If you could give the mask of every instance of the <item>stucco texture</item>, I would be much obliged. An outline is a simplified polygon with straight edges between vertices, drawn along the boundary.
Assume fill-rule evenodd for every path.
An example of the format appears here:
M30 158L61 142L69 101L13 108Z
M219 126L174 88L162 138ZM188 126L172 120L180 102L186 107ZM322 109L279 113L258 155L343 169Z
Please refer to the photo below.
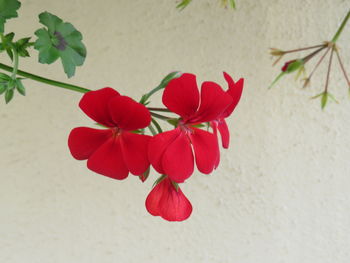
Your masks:
M321 111L319 101L309 99L323 90L325 78L325 65L321 66L309 89L301 89L301 84L288 76L271 90L266 89L278 72L278 67L272 68L272 59L268 53L269 47L293 48L317 44L331 38L349 7L349 1L337 0L237 0L237 11L223 8L214 0L196 0L182 12L177 11L173 0L106 0L102 1L76 0L63 1L25 0L20 11L20 18L11 20L7 25L7 32L14 31L21 37L32 35L40 26L37 15L46 10L71 22L83 33L88 52L86 63L69 82L92 89L110 86L136 99L157 85L166 74L175 70L197 74L199 82L210 80L226 85L221 72L226 71L236 79L244 76L246 83L241 103L228 121L231 132L231 147L221 153L222 159L219 168L209 176L196 173L181 187L195 208L189 220L181 223L171 223L148 214L144 206L145 199L157 175L153 171L149 181L142 184L134 175L123 181L112 180L89 171L84 163L72 159L67 146L67 137L72 127L93 125L91 121L77 107L81 94L26 80L27 97L17 95L9 105L0 101L0 263L7 263L96 263L204 262L213 263L345 263L350 262L350 135L350 101L347 94L347 86L338 68L332 75L330 88L341 104L330 103L325 111ZM67 81L59 62L49 66L37 63L37 51L32 51L32 58L20 61L20 69L59 80ZM350 31L347 27L339 41L346 68L350 71ZM161 105L160 96L156 96L153 105ZM1 62L11 64L2 53Z

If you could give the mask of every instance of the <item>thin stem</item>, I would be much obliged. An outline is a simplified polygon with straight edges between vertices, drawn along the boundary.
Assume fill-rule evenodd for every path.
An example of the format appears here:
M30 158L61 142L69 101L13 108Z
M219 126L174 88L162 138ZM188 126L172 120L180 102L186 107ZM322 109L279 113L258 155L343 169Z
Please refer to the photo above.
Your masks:
M14 47L12 48L13 52L14 63L13 66L12 74L11 78L15 80L16 79L17 71L18 73L19 60L19 56L16 48Z
M156 108L148 107L147 109L151 111L155 111L166 112L171 112L171 111L165 108Z
M284 54L296 52L303 51L311 49L313 49L325 46L324 44L320 44L322 45L318 45L302 48L296 49L285 51L283 51Z
M303 58L304 64L306 63L317 54L325 48L328 46L326 45L322 45L322 47L320 48L308 55Z
M181 73L176 71L170 73L163 79L159 85L148 93L144 94L139 102L146 105L148 101L149 98L154 94L160 90L164 89L171 80L175 78L180 77Z
M350 89L350 81L347 74L343 63L340 56L338 49L335 46L335 50L340 66L342 71L349 87Z
M331 69L333 57L334 49L333 47L330 55L330 56L328 68L327 73L325 88L325 93L327 93L328 89L329 80Z
M308 78L308 80L310 80L312 76L325 57L328 53L330 49L330 47L328 47L326 51L319 60L310 74Z
M157 134L157 133L152 124L151 122L149 126L148 127L148 128L153 136Z
M172 119L172 118L165 116L152 112L150 112L151 116L152 116L159 119L167 121L168 120Z
M163 131L161 127L157 121L153 118L151 120L153 124L156 128L158 132L158 133L162 133Z
M343 20L341 24L331 41L331 42L335 43L338 39L342 32L347 22L350 17L350 10L349 10L346 16Z
M17 75L34 80L39 82L58 87L78 92L82 93L86 93L90 91L92 90L90 90L85 88L70 84L49 79L36 75L24 71L18 70L17 71ZM11 72L15 69L2 63L0 63L0 69L2 69L6 71Z

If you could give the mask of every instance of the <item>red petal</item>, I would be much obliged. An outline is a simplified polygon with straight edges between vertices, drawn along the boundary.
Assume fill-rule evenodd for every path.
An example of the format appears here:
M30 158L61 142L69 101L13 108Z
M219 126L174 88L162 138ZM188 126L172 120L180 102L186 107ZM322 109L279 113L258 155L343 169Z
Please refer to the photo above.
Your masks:
M159 216L161 213L159 203L161 199L166 188L164 188L164 183L162 182L166 179L164 179L154 187L147 197L145 203L147 211L154 216Z
M192 175L194 168L194 159L192 150L190 142L185 132L180 132L176 139L165 149L162 159L162 166L166 175L168 175L170 179L178 183L182 183L183 182Z
M195 75L186 73L181 76L181 77L171 80L165 89L163 95L162 99L163 103L167 108L173 112L177 113L179 115L185 120L194 114L198 108L199 104L199 93Z
M83 160L87 159L107 140L112 136L112 131L109 129L102 130L89 128L85 127L79 127L73 129L70 134L68 140L68 145L71 153L74 158L78 160Z
M229 88L227 91L227 93L231 96L233 100L229 107L225 110L225 112L223 116L225 118L229 116L233 111L239 102L242 94L244 83L244 79L242 78L240 79L235 83L231 77L225 72L224 71L224 76L228 84Z
M107 87L99 90L89 92L85 94L80 101L79 106L89 117L95 121L108 127L114 127L115 125L112 120L108 108L108 103L111 98L121 96L118 92L111 88Z
M229 146L230 135L228 127L226 121L224 119L220 119L218 123L218 129L221 135L222 144L223 148L227 149Z
M128 169L132 174L137 175L142 175L146 171L150 164L148 158L147 154L149 141L152 136L131 133L129 132L122 132L121 137L121 147L123 155L123 158Z
M87 165L89 169L97 173L116 179L121 180L127 177L129 172L124 162L122 154L120 142L119 138L111 138L99 148L92 155L88 160Z
M171 221L182 221L187 219L191 215L192 211L192 205L186 197L182 192L179 187L177 192L171 181L168 177L157 184L149 194L146 199L146 208L151 215L156 216L160 216L166 220Z
M110 100L109 105L109 111L112 118L114 122L119 128L130 131L140 129L148 126L151 120L151 115L147 108L143 105L126 96L119 96Z
M221 116L228 106L232 103L232 99L230 95L223 91L221 87L217 84L213 82L203 82L201 89L201 103L199 108L195 116L190 119L190 123L201 122L208 122L216 119Z
M191 215L192 211L192 205L183 193L179 187L177 191L171 182L170 179L166 178L160 183L163 183L165 189L159 202L160 216L164 219L170 221L183 221L187 219Z
M177 137L180 132L181 132L180 129L176 129L169 131L158 134L151 138L151 139L149 143L148 154L149 160L152 165L156 171L162 174L164 174L165 173L162 165L162 158L165 150Z
M208 174L212 172L214 168L218 165L218 157L219 153L218 142L217 137L213 134L209 132L199 129L193 128L194 132L190 135L193 146L196 159L196 164L199 171L205 174Z

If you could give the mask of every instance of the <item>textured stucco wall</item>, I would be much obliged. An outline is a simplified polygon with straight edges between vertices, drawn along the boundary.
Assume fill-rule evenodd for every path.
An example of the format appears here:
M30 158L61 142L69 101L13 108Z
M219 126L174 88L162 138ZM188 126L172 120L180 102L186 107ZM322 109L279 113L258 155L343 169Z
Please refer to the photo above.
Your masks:
M72 127L92 124L76 107L81 95L26 80L29 95L25 98L17 96L9 106L0 101L0 262L5 263L148 262L273 263L277 262L296 263L350 263L350 135L350 102L347 97L346 84L338 70L332 79L331 87L341 104L332 104L322 113L318 101L310 101L309 97L320 92L324 82L322 68L312 88L303 91L298 83L284 80L273 90L266 90L278 70L270 68L272 61L267 52L270 46L292 48L301 45L313 45L330 38L349 7L349 1L337 0L237 0L238 11L224 10L213 0L196 0L183 12L176 11L173 0L109 0L101 1L77 0L63 1L25 0L19 18L8 23L8 30L17 30L20 38L31 34L40 26L36 16L42 11L47 10L74 24L83 34L88 50L88 56L85 66L77 70L73 83L95 89L109 85L137 99L142 93L158 84L162 77L170 71L179 70L196 73L199 80L213 80L225 85L221 72L225 70L237 78L246 77L246 85L241 103L229 122L232 133L231 148L223 152L221 166L210 176L195 174L182 188L195 207L191 219L182 223L170 223L149 215L144 207L144 200L152 185L152 179L143 185L133 176L121 182L97 175L87 170L84 163L75 161L70 155L66 144L67 136ZM33 58L20 63L22 69L59 79L65 79L60 63L50 66L38 65L33 51ZM350 31L348 27L340 41L346 65L350 72ZM4 55L0 61L7 61Z

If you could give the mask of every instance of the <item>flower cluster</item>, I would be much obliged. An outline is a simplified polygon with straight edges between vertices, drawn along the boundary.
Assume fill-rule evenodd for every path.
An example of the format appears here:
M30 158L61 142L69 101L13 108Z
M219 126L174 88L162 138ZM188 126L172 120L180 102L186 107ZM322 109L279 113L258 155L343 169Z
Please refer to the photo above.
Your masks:
M160 216L169 221L182 221L188 218L192 211L192 205L180 189L179 184L184 182L193 174L195 165L200 173L209 174L218 167L220 160L218 133L220 133L223 148L229 148L229 130L225 120L233 111L239 102L242 92L244 79L235 82L228 74L224 72L224 77L228 84L228 88L225 92L218 84L209 81L202 83L200 92L197 85L196 76L187 72L170 80L164 88L162 100L166 108L162 109L154 108L148 108L143 104L135 101L129 97L121 95L112 88L106 88L86 93L82 98L79 105L83 112L105 129L99 129L84 127L73 128L69 136L68 143L72 156L78 160L87 160L87 168L99 174L120 180L125 179L129 173L140 177L143 182L147 179L151 165L161 176L156 181L155 186L146 199L146 207L149 213L155 216ZM154 118L162 118L173 125L174 129L164 132ZM153 112L158 110L178 115L178 117L165 117ZM150 128L153 136L145 134L145 127ZM152 127L152 122L157 125L159 134Z

